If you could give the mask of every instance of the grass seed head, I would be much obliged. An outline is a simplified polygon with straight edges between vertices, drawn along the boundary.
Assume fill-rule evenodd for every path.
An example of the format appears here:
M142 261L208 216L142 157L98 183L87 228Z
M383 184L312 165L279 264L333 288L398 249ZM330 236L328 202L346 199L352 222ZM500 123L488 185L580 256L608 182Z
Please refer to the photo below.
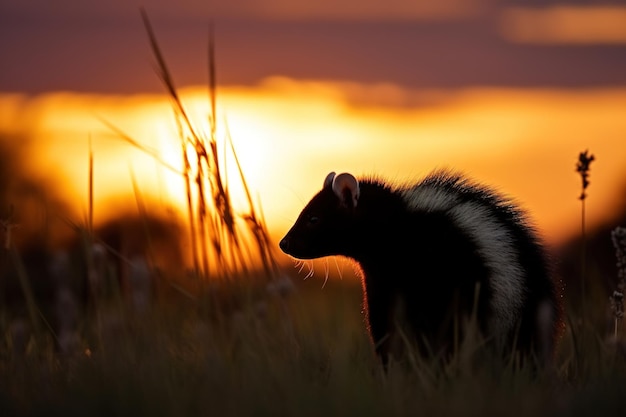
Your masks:
M584 150L586 151L580 153L576 167L576 171L581 175L582 185L581 193L579 197L580 200L584 200L586 197L586 190L590 183L589 179L590 165L595 159L595 157L593 154L589 154L588 150Z

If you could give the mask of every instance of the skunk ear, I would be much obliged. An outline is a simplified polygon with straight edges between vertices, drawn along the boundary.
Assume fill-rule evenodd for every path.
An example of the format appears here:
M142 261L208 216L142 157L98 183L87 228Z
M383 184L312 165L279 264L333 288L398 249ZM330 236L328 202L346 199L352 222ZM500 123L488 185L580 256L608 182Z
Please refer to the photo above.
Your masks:
M360 190L358 180L352 175L348 173L342 173L333 178L332 185L332 189L335 193L345 205L353 209L356 208L358 199L360 194Z
M323 188L326 188L331 186L335 177L335 172L330 172L326 177L324 181Z

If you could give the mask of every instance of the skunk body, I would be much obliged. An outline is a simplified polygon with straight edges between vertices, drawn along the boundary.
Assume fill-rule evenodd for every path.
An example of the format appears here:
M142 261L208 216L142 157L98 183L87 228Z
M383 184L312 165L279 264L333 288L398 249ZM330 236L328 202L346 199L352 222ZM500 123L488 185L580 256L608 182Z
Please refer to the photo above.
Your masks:
M439 170L414 185L392 186L383 181L370 178L357 179L350 174L328 174L323 188L306 206L280 244L281 250L297 259L310 259L340 254L354 260L361 266L364 304L369 332L377 353L386 364L391 354L400 354L394 341L402 334L410 337L424 353L437 354L450 352L464 320L474 314L479 329L490 343L506 352L519 352L524 355L535 354L542 363L550 360L558 327L559 303L545 250L523 212L508 199L488 188L471 182L461 175Z

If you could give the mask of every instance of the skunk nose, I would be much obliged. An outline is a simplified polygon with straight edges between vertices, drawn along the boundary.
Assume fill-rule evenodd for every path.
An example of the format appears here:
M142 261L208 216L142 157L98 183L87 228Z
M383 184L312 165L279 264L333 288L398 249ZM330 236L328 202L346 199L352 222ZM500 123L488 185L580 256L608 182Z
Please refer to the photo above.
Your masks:
M285 237L279 242L279 246L283 252L286 252L289 248L289 239L286 237Z

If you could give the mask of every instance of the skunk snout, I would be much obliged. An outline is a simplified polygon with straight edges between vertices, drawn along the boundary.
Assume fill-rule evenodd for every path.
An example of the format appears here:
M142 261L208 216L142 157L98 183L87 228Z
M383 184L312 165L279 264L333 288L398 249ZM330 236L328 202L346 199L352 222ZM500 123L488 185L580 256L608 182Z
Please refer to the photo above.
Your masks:
M290 242L289 244L289 239L288 237L284 237L279 243L279 246L283 252L287 253L288 249L289 251Z

